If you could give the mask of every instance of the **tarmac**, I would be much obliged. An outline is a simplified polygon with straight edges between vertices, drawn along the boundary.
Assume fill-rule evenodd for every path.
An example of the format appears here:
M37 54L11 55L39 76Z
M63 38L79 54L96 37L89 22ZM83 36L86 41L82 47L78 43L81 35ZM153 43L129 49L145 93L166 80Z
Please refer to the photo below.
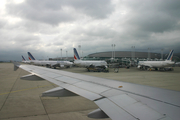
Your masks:
M0 63L0 120L96 120L87 117L88 113L98 108L95 103L80 96L66 97L41 97L42 93L57 86L47 81L31 81L21 80L20 77L29 74L29 73L21 69L19 69L16 71L13 70L13 63ZM94 76L122 81L151 86L178 91L180 91L180 67L174 67L174 71L164 71L166 72L158 71L141 71L135 68L125 69L127 68L120 68L118 73L114 73L114 69L110 69L110 73L98 72L89 72L84 68L59 68L63 70L87 75ZM110 120L110 117L105 119L98 119L101 120Z

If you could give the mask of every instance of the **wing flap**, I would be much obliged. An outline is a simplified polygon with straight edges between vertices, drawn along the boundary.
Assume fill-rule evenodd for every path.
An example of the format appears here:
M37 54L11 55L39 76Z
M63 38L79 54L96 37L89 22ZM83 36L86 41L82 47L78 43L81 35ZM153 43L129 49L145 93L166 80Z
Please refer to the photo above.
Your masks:
M101 109L113 120L137 120L136 118L121 108L119 107L114 103L108 99L106 98L96 101L95 102L100 108Z
M114 120L113 117L121 119L122 117L122 120L124 119L137 120L137 119L142 120L161 120L159 119L166 120L171 120L170 118L158 112L146 105L141 103L141 102L136 100L129 96L125 94L121 94L121 95L114 96L107 98L96 101L95 102L108 116ZM115 116L114 114L115 112Z

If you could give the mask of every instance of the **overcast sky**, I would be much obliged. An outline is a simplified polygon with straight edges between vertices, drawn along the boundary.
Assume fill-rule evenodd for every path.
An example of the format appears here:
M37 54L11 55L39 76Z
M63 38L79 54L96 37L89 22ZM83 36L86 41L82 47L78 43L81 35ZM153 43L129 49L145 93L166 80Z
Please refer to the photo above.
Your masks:
M68 51L68 56L73 57L73 47L78 49L78 45L81 45L81 49L83 52L83 56L87 55L91 53L108 51L112 50L111 44L116 44L115 50L120 51L129 51L133 45L136 51L143 51L147 52L149 47L153 53L155 51L160 53L162 48L166 52L173 48L176 52L180 52L180 0L0 0L0 60L21 60L21 55L24 55L27 60L27 52L30 51L36 59L47 59L47 57L61 57L60 50L61 48L64 56L66 56L66 51Z

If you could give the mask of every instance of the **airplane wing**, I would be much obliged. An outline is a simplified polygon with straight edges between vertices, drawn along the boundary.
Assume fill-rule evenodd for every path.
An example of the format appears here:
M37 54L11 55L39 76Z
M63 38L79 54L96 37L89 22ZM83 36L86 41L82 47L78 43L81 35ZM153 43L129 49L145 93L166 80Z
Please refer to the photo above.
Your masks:
M59 86L59 87L49 90L43 93L42 96L59 96L57 97L66 96L70 96L76 94L84 97L92 101L100 108L91 112L88 116L92 118L103 118L108 116L113 120L179 120L180 116L180 92L163 89L152 87L123 82L107 79L90 76L69 72L41 67L30 65L20 65L15 63L15 70L18 67L27 71L31 73L31 75L25 76L21 79L26 79L39 77L49 81Z

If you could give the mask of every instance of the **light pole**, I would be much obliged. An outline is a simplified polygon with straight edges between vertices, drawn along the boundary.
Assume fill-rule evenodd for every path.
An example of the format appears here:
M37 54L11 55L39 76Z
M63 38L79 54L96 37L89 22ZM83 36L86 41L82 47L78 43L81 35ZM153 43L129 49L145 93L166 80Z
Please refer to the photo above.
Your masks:
M150 60L151 57L150 52L151 48L148 48L148 59Z
M163 61L163 49L161 49L161 58Z
M81 58L81 45L77 46L79 47L79 51L80 55L79 57Z
M112 47L112 59L113 57L113 44L111 45Z
M115 47L116 45L114 43L114 60L115 58Z
M135 57L135 46L130 47L132 48L131 55L132 58L130 59L134 59Z
M68 51L66 51L66 60L68 57Z
M115 60L115 46L117 45L113 44L111 45L112 47L112 60L114 58Z
M61 51L61 61L62 59L62 49L60 49Z
M83 50L82 52L82 60L83 58Z

